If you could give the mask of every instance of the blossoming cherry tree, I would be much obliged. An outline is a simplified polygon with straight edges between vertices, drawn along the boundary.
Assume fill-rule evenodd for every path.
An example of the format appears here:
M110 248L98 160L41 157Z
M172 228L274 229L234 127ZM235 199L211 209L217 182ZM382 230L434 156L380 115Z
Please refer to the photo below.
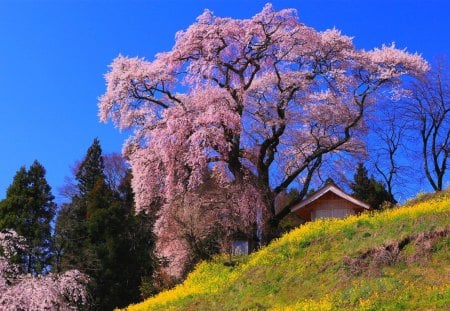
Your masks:
M351 39L335 29L320 32L300 22L294 9L275 10L269 3L261 12L248 19L238 19L217 17L207 10L187 29L176 34L176 41L172 50L157 54L154 60L148 61L142 58L118 56L112 63L106 77L107 89L99 101L99 116L102 121L112 120L118 128L134 130L123 149L131 164L133 172L133 187L138 211L158 212L159 222L168 221L170 202L176 194L194 190L203 182L205 171L212 171L224 187L244 183L249 195L242 195L240 208L247 210L248 222L257 222L263 233L263 240L268 241L278 223L307 192L311 181L320 166L337 153L354 154L363 150L364 117L378 96L388 93L401 94L401 78L406 75L418 75L428 70L428 65L418 54L410 54L391 45L367 51L356 49ZM296 182L301 192L297 200L275 210L275 197ZM153 210L153 202L159 198L166 203L159 211ZM157 236L167 227L156 223Z

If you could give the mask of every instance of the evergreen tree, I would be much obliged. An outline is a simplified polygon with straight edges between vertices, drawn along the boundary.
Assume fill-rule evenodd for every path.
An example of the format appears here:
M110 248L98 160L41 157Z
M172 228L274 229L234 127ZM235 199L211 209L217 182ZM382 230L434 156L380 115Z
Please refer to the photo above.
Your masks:
M64 203L59 210L55 227L55 233L53 237L55 252L55 259L53 263L53 267L56 272L61 272L73 269L78 269L81 271L85 272L86 270L84 266L88 261L82 259L88 257L84 254L85 250L84 244L87 238L85 219L85 209L79 198L74 197L70 203Z
M48 184L45 178L46 170L38 161L34 161L27 172L25 167L20 168L7 191L6 198L0 204L0 229L12 229L25 238L29 247L21 256L21 262L25 272L34 274L45 272L50 262L52 252L51 237L51 222L55 215L56 209L56 205L53 201L54 197L51 192L51 188Z
M151 276L153 261L151 257L152 245L152 235L149 226L140 227L144 218L134 215L133 205L129 205L127 201L120 198L117 193L113 193L104 183L99 182L89 195L87 228L90 241L90 247L98 261L97 269L91 271L96 284L95 297L98 305L102 305L104 309L110 309L117 306L122 307L139 300L140 296L139 288L143 276Z
M122 178L122 182L115 191L105 179L102 153L99 141L95 139L74 177L78 182L79 193L73 197L71 202L62 207L56 225L55 243L58 250L56 265L61 271L76 268L91 276L90 293L93 298L93 309L100 310L111 310L116 307L122 307L140 300L140 288L143 278L147 277L151 279L154 261L152 256L153 238L150 222L143 216L134 215L134 201L130 183L131 178L128 174Z
M101 147L99 141L96 137L87 151L85 156L76 169L74 173L77 184L78 192L74 192L71 202L63 205L59 213L56 223L54 240L57 251L57 257L54 264L58 271L64 271L70 269L79 269L86 273L97 268L92 265L98 261L93 256L93 252L89 243L89 235L87 231L88 207L88 200L90 193L95 187L97 183L101 183L104 179L104 166Z
M357 168L356 172L354 176L354 181L351 185L352 193L353 196L365 202L375 209L380 209L383 203L387 202L392 204L396 204L396 200L389 193L382 182L375 180L374 176L368 177L368 172L362 162L359 162Z
M352 184L351 183L351 188L353 192L352 195L359 199L363 200L364 201L368 198L368 194L371 190L370 180L368 176L368 172L362 162L359 162L357 167L356 172L354 175L354 180Z
M95 138L92 144L87 151L87 153L84 159L81 163L76 173L76 178L78 182L78 187L80 191L81 196L86 196L95 186L99 179L105 179L104 170L104 163L102 155L102 151L99 140Z

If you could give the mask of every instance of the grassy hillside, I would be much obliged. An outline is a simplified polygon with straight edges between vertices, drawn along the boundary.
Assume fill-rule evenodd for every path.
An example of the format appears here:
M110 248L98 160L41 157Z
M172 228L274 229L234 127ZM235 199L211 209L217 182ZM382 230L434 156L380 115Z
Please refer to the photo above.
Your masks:
M310 223L292 231L258 252L241 258L235 268L223 265L224 259L219 257L213 261L199 264L184 283L171 290L162 293L142 303L128 307L129 311L146 310L335 310L343 309L366 310L399 309L450 310L450 191L400 208L380 213L351 217L344 220L326 220Z

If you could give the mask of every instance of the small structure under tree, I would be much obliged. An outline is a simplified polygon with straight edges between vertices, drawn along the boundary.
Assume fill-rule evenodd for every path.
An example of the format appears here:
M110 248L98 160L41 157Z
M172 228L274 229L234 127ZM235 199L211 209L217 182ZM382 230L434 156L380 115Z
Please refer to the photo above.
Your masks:
M256 223L253 229L249 234L242 231L238 231L234 234L231 239L231 255L246 255L256 250L260 246L260 242L257 236L257 230Z
M293 207L292 212L306 221L311 221L323 218L344 218L350 215L359 214L364 211L371 210L371 207L367 204L347 194L332 182L327 182L325 186L310 196Z

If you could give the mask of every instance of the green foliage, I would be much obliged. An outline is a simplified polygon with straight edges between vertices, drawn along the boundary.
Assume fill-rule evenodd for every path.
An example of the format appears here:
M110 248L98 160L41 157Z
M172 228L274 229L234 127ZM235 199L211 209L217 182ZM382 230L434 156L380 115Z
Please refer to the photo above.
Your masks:
M6 198L0 202L0 229L13 229L20 235L26 238L29 248L21 256L22 267L26 273L41 273L47 268L50 261L52 252L51 237L51 223L56 211L56 205L53 201L54 197L51 192L51 188L48 184L45 178L46 170L38 161L34 162L27 171L25 167L20 168L14 177L13 182L9 187L7 191Z
M63 204L58 213L56 221L55 232L53 239L56 252L55 256L55 260L53 264L55 271L60 272L77 268L85 272L90 261L84 245L87 239L85 218L86 212L85 207L80 198L76 197L71 200L72 202Z
M92 144L89 148L85 157L78 168L75 176L78 182L78 187L82 196L87 195L95 186L100 179L105 179L104 170L104 163L102 155L102 151L99 140L95 138Z
M446 249L450 249L450 237L447 237L445 238L434 245L432 248L433 251L436 252L443 250L444 248Z
M56 222L55 238L58 254L55 264L60 271L76 268L89 275L91 279L89 286L92 299L92 310L111 310L115 307L121 307L133 302L139 301L141 297L140 287L143 279L150 283L156 261L153 257L153 247L152 220L147 215L134 215L134 201L131 189L131 173L129 172L123 177L120 185L114 191L105 180L103 158L99 141L95 139L76 173L76 178L78 182L79 193L72 198L71 202L62 207Z
M364 238L370 237L371 235L372 234L368 232L364 232L363 235Z
M258 252L241 258L239 264L232 267L223 265L227 259L222 256L198 265L193 273L188 276L185 282L142 303L126 307L130 311L155 310L366 310L445 310L450 304L450 278L447 271L450 258L448 240L450 228L450 192L414 206L391 209L379 213L348 217L347 219L328 219L308 223L280 238ZM370 266L361 266L358 274L351 271L357 262L364 263L366 258ZM351 240L345 239L347 232L354 232ZM391 252L387 252L392 245L398 245ZM409 237L409 244L399 243L405 240Z
M389 193L382 182L375 180L373 174L369 179L367 170L364 166L362 162L359 162L356 172L354 176L354 181L351 185L352 193L353 196L365 202L375 209L384 209L388 206L392 206L396 204L396 201Z
M342 231L343 234L346 239L350 240L355 236L356 232L355 228L347 226L348 227L344 227Z

